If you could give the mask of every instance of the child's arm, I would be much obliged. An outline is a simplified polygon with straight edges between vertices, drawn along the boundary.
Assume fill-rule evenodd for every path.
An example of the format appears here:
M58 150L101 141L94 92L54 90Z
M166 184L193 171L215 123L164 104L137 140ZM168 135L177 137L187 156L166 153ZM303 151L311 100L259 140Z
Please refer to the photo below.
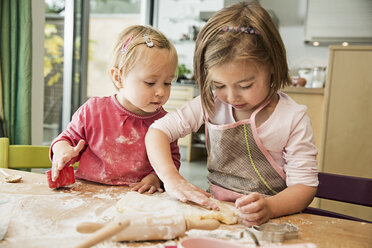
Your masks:
M151 194L157 192L163 192L162 185L163 184L159 178L156 174L154 170L152 170L152 172L141 180L140 182L131 184L128 186L133 187L131 191L139 191L137 192L142 193L146 192ZM179 148L177 144L177 140L170 144L171 148L172 158L172 160L178 170L180 166L180 159Z
M236 200L235 204L239 211L239 213L243 223L248 226L259 225L272 218L295 213L301 211L309 205L315 196L317 188L301 184L298 184L290 186L276 195L266 198L264 198L260 193L252 193L252 194L243 196Z
M56 142L53 146L52 151L53 151L52 172L52 181L55 181L58 177L59 175L59 171L63 169L64 166L68 163L75 157L79 155L80 151L84 148L85 144L85 140L80 140L76 146L75 147L71 146L69 142L63 140Z
M93 110L96 111L95 105L92 105L92 98L86 102L86 103L79 107L72 117L72 119L65 130L54 139L51 145L50 154L50 158L52 162L52 180L55 181L59 175L59 171L65 166L76 162L81 158L77 156L84 149L86 142L89 142L85 136L86 132L85 129L86 117L90 115L86 113L89 108L95 109Z
M205 205L214 209L218 209L217 205L208 198L210 195L206 192L198 188L185 180L179 173L176 167L173 162L171 154L169 140L166 134L159 130L154 128L150 128L147 133L145 140L146 146L147 151L150 162L155 170L160 179L163 181L165 190L171 195L175 197L184 202L191 201L201 205Z

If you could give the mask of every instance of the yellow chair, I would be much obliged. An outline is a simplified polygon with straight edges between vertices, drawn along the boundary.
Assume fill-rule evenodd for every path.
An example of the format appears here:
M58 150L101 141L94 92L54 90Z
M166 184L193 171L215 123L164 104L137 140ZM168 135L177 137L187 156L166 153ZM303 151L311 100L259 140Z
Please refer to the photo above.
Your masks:
M51 168L52 165L49 159L49 146L20 145L9 145L9 138L0 138L0 168L19 169L42 168Z

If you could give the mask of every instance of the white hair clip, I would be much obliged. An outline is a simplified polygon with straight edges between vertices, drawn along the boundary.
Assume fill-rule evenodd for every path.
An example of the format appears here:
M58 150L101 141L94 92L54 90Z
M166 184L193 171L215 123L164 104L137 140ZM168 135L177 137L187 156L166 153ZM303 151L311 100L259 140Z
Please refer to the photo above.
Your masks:
M153 47L154 45L152 38L146 34L145 33L143 37L145 41L145 42L148 47Z

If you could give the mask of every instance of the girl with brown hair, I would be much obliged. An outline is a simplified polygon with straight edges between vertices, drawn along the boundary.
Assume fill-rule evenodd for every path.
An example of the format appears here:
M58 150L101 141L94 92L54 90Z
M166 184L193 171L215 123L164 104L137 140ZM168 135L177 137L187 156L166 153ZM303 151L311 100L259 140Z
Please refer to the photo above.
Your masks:
M278 31L269 14L258 4L254 2L236 4L221 10L212 16L202 29L197 38L194 59L194 67L195 77L199 87L200 95L176 111L153 123L146 136L146 145L150 161L169 194L183 201L190 201L216 209L216 205L208 198L210 194L216 199L235 202L243 223L248 226L261 224L271 218L298 212L310 204L315 194L318 183L317 174L316 148L313 141L313 133L310 120L306 114L306 107L296 103L287 95L278 90L292 83L289 76L285 49ZM210 185L208 193L187 182L174 167L170 154L169 143L192 132L196 132L204 122L206 127L206 142L208 154L208 174L207 179Z

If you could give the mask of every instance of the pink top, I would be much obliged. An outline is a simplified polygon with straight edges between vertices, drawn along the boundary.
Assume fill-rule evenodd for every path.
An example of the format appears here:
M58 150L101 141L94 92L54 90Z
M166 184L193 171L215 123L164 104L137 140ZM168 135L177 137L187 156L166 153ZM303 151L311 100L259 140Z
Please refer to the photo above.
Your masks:
M318 181L317 173L318 173L316 156L318 152L313 140L313 133L310 120L306 114L307 106L299 105L286 94L279 92L280 99L274 111L268 119L257 128L257 134L263 145L268 152L282 171L286 181L287 186L298 184L302 184L310 186L318 186ZM171 142L192 132L196 132L204 122L200 95L177 110L154 122L150 127L159 129L166 133ZM237 121L234 119L231 105L222 102L216 97L215 104L215 115L208 117L211 123L216 125L231 124Z
M145 116L137 115L127 110L119 103L114 95L110 97L92 97L76 111L67 127L52 143L50 150L50 158L53 158L52 147L58 141L65 140L75 147L81 138L86 141L86 146L79 156L70 161L70 165L80 160L76 173L76 177L87 180L112 185L126 185L137 182L150 173L155 173L149 162L146 151L144 141L145 135L150 125L156 120L166 115L166 111L162 108L150 115ZM178 169L180 165L180 156L176 139L171 144L171 148L173 160Z

